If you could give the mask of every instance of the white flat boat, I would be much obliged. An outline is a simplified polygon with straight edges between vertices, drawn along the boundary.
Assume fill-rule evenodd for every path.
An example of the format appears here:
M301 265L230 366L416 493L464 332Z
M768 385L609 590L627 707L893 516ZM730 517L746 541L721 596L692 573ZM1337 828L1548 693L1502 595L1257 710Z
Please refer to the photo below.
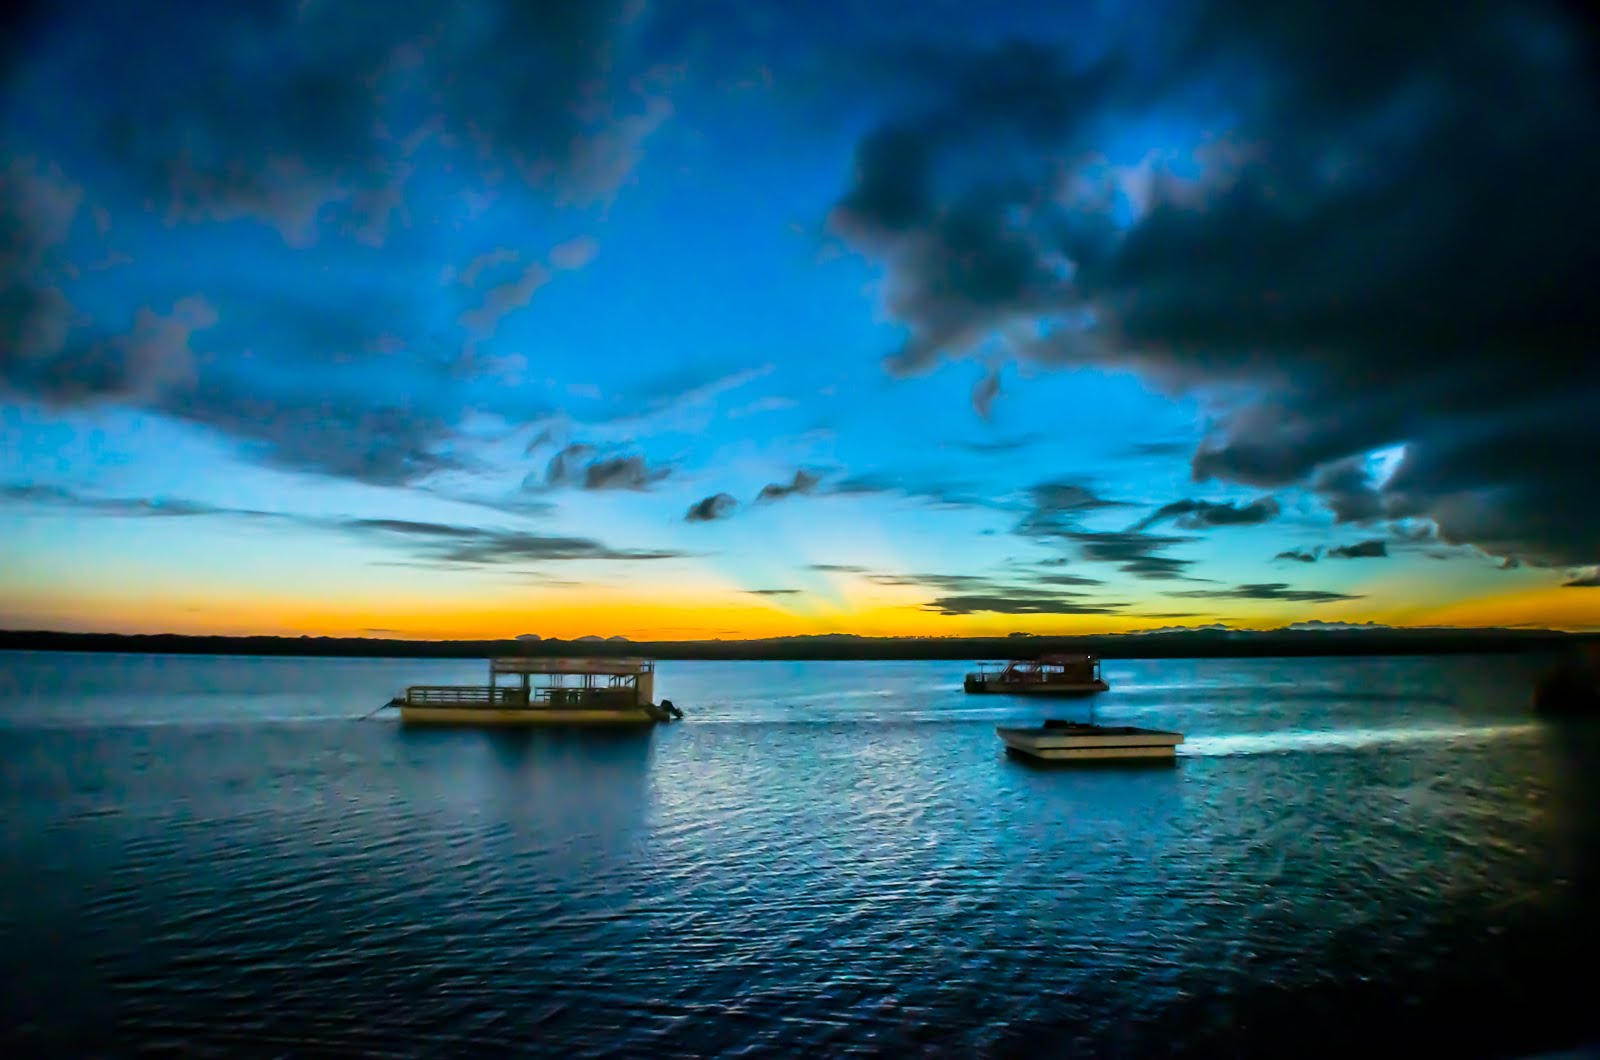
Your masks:
M1122 726L1107 726L1076 722L1051 720L1038 727L997 727L996 731L1010 751L1046 761L1090 759L1175 759L1177 746L1185 739L1181 733Z

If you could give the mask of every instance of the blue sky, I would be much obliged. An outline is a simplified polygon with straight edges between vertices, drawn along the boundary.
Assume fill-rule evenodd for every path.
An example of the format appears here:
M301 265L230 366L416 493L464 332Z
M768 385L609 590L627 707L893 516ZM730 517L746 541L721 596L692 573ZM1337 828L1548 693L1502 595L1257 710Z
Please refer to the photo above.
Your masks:
M1593 369L1561 369L1584 345L1581 301L1564 293L1586 265L1593 106L1553 95L1578 79L1581 34L1553 8L1495 9L1451 33L1408 39L1358 77L1302 61L1309 43L1356 64L1361 49L1308 16L1254 25L1228 5L1169 4L1149 20L1106 6L795 11L758 5L426 5L390 18L379 5L262 4L129 15L114 5L79 3L34 13L6 70L0 401L0 625L21 628L466 635L614 633L649 636L1125 630L1214 623L1266 628L1300 621L1595 626L1600 536L1593 500L1562 477L1592 436ZM1441 155L1489 146L1517 161L1578 142L1562 228L1532 206L1479 232L1486 263L1460 266L1461 227L1482 214L1474 187L1429 196ZM1537 69L1483 130L1463 131L1475 99L1466 56L1487 40L1508 76ZM1545 261L1549 283L1521 284L1527 260ZM1431 150L1390 151L1401 133Z

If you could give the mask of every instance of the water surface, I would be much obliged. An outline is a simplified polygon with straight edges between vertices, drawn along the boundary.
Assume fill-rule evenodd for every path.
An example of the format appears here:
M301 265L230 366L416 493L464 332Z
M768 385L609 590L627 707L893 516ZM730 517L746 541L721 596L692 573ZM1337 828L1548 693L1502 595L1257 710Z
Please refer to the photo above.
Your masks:
M479 662L40 654L0 654L0 932L1 1013L10 1054L174 1048L190 1054L450 1055L522 1051L558 1055L1242 1055L1304 1053L1384 1045L1492 1057L1571 1047L1593 1037L1592 962L1579 940L1594 929L1596 731L1538 724L1526 707L1535 664L1515 659L1109 661L1101 719L1185 730L1182 761L1169 768L1040 769L1003 756L992 726L1088 709L962 694L960 663L662 663L657 689L689 717L641 736L405 730L387 719L356 720L408 683L480 682Z

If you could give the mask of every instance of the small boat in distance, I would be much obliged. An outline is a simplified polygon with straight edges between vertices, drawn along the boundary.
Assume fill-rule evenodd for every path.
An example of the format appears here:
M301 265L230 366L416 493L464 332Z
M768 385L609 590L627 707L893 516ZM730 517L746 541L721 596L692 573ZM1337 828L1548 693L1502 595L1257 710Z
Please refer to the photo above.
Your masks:
M964 688L967 693L987 693L1053 695L1086 695L1107 691L1109 686L1100 673L1100 660L1091 654L1072 655L1045 655L1036 660L1014 660L1002 665L997 663L979 663L979 671L966 674Z
M410 686L386 705L398 708L404 724L465 725L584 725L651 724L681 718L683 714L667 699L658 704L653 699L654 661L643 659L514 658L490 659L489 683L484 686ZM500 683L505 674L518 679L513 683Z
M1069 721L1050 720L1037 727L997 727L997 732L1009 751L1046 761L1094 759L1135 759L1176 761L1176 746L1184 741L1184 735L1180 733L1123 726L1107 726Z

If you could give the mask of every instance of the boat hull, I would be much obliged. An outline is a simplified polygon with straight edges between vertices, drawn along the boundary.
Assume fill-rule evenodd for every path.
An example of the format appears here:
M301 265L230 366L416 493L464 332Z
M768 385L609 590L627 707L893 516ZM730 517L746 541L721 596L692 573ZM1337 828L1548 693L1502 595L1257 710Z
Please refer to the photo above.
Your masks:
M1103 680L1070 683L975 681L969 679L964 682L964 690L970 694L990 694L1052 696L1083 696L1108 691L1110 686Z
M666 719L658 711L642 707L621 709L608 708L528 708L451 707L431 705L407 705L403 703L398 706L402 723L408 725L454 726L608 726L651 725Z
M1174 759L1177 747L1185 739L1181 733L1124 727L1074 726L1070 728L1027 728L997 727L996 731L1008 750L1034 758L1049 761L1111 759Z

